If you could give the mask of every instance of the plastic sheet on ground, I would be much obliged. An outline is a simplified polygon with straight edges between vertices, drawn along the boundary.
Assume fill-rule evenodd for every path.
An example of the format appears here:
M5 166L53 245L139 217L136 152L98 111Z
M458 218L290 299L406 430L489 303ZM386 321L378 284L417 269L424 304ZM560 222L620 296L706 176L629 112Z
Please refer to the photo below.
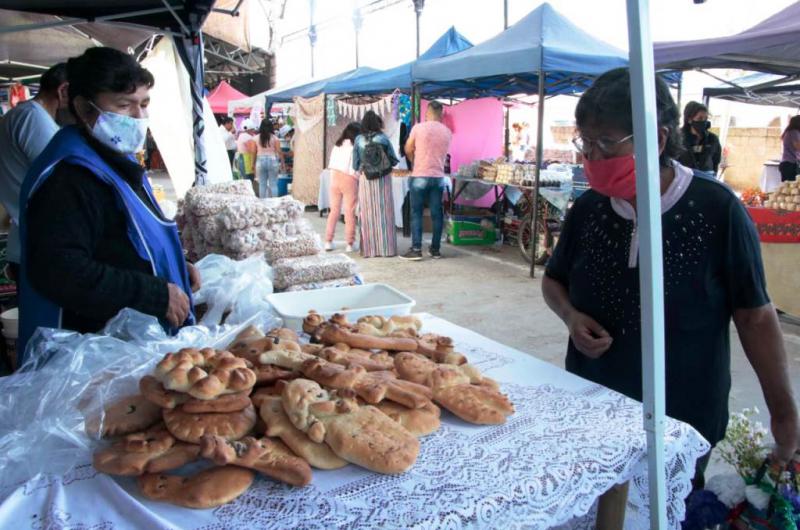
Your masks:
M0 490L25 481L41 473L64 474L85 461L87 456L100 442L86 433L86 419L102 414L103 409L123 397L138 393L138 380L148 374L165 353L185 347L226 347L245 326L255 324L267 329L280 325L280 321L270 314L260 313L237 325L186 327L173 337L166 335L155 318L125 308L112 320L101 334L81 334L64 330L40 329L31 340L29 360L17 373L0 379L0 470Z

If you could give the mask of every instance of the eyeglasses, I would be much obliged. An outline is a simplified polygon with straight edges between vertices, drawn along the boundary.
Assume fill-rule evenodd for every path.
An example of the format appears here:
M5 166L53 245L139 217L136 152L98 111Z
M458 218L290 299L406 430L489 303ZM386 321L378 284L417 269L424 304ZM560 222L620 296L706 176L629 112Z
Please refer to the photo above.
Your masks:
M611 155L617 146L625 142L633 140L633 133L620 139L616 140L606 138L592 139L581 136L577 136L572 139L572 142L576 149L584 155L588 155L594 145L605 155Z

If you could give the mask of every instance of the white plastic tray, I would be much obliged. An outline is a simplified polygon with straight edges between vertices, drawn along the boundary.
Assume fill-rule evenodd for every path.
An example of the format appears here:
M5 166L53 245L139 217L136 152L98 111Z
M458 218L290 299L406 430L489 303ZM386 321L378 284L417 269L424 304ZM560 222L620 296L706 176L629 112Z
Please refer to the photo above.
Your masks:
M284 326L296 330L302 329L302 323L309 311L313 310L327 318L336 313L346 314L351 322L365 316L377 315L388 317L395 315L409 315L416 301L386 284L369 284L365 285L271 294L266 298L274 310L284 321Z

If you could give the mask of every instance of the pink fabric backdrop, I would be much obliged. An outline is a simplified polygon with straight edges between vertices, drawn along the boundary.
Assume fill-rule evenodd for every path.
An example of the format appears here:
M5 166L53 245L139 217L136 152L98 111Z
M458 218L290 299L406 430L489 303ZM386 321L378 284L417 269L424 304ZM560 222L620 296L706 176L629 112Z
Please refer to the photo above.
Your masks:
M456 105L445 107L444 123L453 133L453 138L450 149L451 161L451 170L454 174L462 164L468 164L478 159L502 157L504 145L504 127L503 106L499 100L492 98L484 98L473 100L467 100ZM463 200L460 196L457 203L482 207L487 207L493 205L495 192L491 191L482 198L476 201ZM423 100L422 105L422 115L424 120L428 102Z

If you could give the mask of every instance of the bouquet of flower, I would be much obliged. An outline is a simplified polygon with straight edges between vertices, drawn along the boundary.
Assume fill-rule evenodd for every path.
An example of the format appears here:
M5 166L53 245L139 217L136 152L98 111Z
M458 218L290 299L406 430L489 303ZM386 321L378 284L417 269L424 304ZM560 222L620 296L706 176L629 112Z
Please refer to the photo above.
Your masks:
M693 493L687 501L687 517L683 524L684 530L710 528L727 522L733 530L796 530L800 525L800 462L797 457L785 468L769 460L770 451L766 444L767 429L752 417L759 412L756 408L732 415L727 428L726 438L716 446L721 458L736 469L736 473L717 475L708 480L705 490Z

